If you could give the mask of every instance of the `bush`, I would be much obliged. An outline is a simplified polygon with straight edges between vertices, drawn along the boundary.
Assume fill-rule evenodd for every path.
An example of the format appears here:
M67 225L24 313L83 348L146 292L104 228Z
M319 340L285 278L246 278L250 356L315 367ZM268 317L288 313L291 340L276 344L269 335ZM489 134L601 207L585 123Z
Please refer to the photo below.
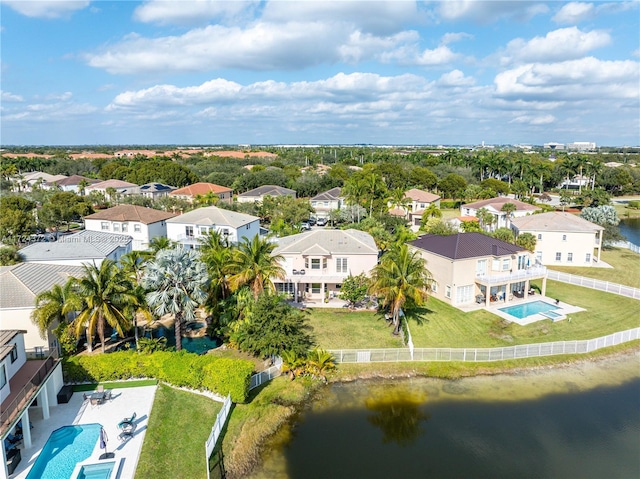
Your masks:
M114 353L91 356L76 356L65 360L63 366L66 382L99 382L141 378L154 378L172 385L200 390L205 389L224 396L230 393L233 402L244 402L248 396L250 377L253 371L253 363L249 361L215 357L207 355L200 356L186 352L172 352L162 351L149 354L140 354L134 351L123 351Z
M635 209L640 209L640 201L629 200L627 205L629 209L630 208Z
M462 201L441 201L440 204L440 208L443 209L459 209L461 205Z

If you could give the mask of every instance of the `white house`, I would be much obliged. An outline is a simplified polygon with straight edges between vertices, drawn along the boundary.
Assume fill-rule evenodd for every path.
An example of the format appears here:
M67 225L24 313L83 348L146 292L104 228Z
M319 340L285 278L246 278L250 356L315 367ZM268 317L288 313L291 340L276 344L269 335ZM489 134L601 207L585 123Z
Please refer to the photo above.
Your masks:
M26 182L27 186L25 187L25 191L32 191L33 185L45 185L46 183L50 183L62 180L68 177L65 175L53 175L43 172L35 171L37 172L32 172L26 173L22 176L22 180Z
M245 239L251 240L260 233L259 217L223 209L213 206L196 209L178 216L166 220L167 230L167 237L171 240L179 243L186 247L197 248L199 244L199 239L210 231L217 231L231 243L241 242Z
M120 191L120 194L125 195L135 195L140 196L154 200L156 200L166 196L173 191L176 190L176 187L171 186L160 183L147 183L147 184L125 188Z
M86 187L85 194L90 194L93 190L104 194L108 196L107 191L109 189L113 189L117 193L121 193L125 190L129 188L137 187L139 185L121 180L115 179L110 179L104 181L98 182Z
M316 218L327 218L328 220L331 211L341 209L344 205L344 199L341 195L341 187L336 187L321 193L311 198L310 203L315 212Z
M31 314L35 308L35 297L42 292L51 290L54 285L64 285L72 277L83 277L83 268L79 266L59 265L32 263L21 263L16 265L0 267L0 292L0 323L3 328L25 330L24 339L25 347L29 350L39 349L44 351L58 349L58 341L52 331L58 324L53 324L42 339L37 327L31 320Z
M0 469L0 479L6 479L11 475L22 458L22 453L26 452L24 460L28 461L34 451L29 451L32 447L32 441L30 425L30 412L37 410L45 421L50 418L51 409L57 407L57 395L63 385L62 366L55 353L41 358L27 360L22 330L1 329L0 334L0 393L1 407L0 438L0 455L2 462ZM19 425L23 425L22 430L22 446L6 450L5 441L11 434L15 434Z
M147 250L150 242L153 238L167 236L166 220L175 217L174 213L133 205L119 205L84 217L85 230L116 233L130 236L133 241L132 250Z
M253 189L241 194L237 195L237 201L241 203L261 203L266 196L276 197L279 196L291 196L295 199L297 194L295 190L290 189L274 185L264 185L257 188Z
M34 243L19 250L25 262L32 263L70 265L94 264L98 266L106 259L117 261L125 254L132 250L132 237L125 235L99 231L89 231L85 230L74 234L60 237L57 242L46 242Z
M44 188L49 189L59 188L63 191L71 191L79 194L80 188L80 184L85 183L87 186L98 183L101 181L85 177L78 175L73 175L71 176L49 182L44 185L43 184Z
M396 216L402 216L408 219L409 222L413 231L417 231L420 227L422 222L422 216L425 210L430 207L431 204L435 204L439 209L441 196L419 189L414 188L405 192L404 198L407 200L407 205L399 208L397 207L390 210L389 213Z
M600 258L604 228L573 214L565 212L550 212L519 218L512 220L511 226L517 236L524 233L532 233L537 239L535 250L537 260L545 265L582 266L593 266Z
M278 239L274 254L282 255L284 260L281 265L285 271L285 278L273 280L278 292L288 293L299 301L312 301L319 302L338 296L343 281L350 275L355 276L362 273L369 273L378 263L378 249L371 235L365 232L356 230L334 230L318 229Z
M493 215L494 219L493 223L490 228L494 229L504 227L509 227L510 223L512 219L530 215L542 208L508 197L496 197L490 199L478 201L473 203L463 204L460 208L461 216L471 216L478 217L478 210L483 208ZM502 211L503 206L508 203L515 205L516 209L509 215L504 211Z

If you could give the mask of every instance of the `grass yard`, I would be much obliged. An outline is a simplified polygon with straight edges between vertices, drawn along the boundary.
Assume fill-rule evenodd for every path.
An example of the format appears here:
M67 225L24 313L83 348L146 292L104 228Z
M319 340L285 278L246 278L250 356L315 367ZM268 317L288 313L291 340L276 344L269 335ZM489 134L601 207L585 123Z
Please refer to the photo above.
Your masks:
M324 349L388 348L402 347L401 339L392 335L392 330L382 316L370 311L350 311L345 308L338 309L318 308L310 311L308 318L318 346Z
M623 248L615 248L610 250L603 250L601 256L601 260L613 266L613 269L609 268L581 267L562 267L550 266L549 269L566 273L583 276L609 282L617 283L637 288L640 288L640 255Z
M204 453L204 445L222 405L206 397L160 385L157 390L136 472L136 478L143 479L167 478L184 479L205 479L207 475Z
M80 392L95 391L98 385L102 385L105 390L110 389L119 389L139 387L154 385L158 384L158 381L155 379L151 379L147 380L124 381L112 382L107 382L73 385L73 392Z

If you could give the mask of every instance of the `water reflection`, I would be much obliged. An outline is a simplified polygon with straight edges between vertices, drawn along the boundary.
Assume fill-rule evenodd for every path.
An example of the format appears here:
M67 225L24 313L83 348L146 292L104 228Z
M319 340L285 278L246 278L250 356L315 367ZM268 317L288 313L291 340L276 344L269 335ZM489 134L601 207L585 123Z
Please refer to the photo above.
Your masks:
M394 442L401 446L407 446L415 442L425 432L421 424L429 419L429 415L419 408L426 401L427 395L423 393L411 391L401 386L387 389L383 394L378 393L364 401L366 409L375 413L367 416L367 420L382 431L382 440L384 444Z

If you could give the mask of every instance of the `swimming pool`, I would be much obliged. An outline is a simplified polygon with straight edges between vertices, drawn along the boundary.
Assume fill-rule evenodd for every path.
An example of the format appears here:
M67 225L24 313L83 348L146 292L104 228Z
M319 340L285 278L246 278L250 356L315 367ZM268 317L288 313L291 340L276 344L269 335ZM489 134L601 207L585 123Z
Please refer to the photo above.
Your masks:
M504 308L499 308L500 311L520 319L537 314L552 311L558 309L557 307L541 300L528 303Z
M109 479L115 467L115 461L110 461L110 462L91 464L87 464L82 466L78 475L76 479Z
M65 426L52 432L29 473L26 479L70 479L77 463L84 461L90 457L96 446L101 428L101 424L84 424L86 425Z

